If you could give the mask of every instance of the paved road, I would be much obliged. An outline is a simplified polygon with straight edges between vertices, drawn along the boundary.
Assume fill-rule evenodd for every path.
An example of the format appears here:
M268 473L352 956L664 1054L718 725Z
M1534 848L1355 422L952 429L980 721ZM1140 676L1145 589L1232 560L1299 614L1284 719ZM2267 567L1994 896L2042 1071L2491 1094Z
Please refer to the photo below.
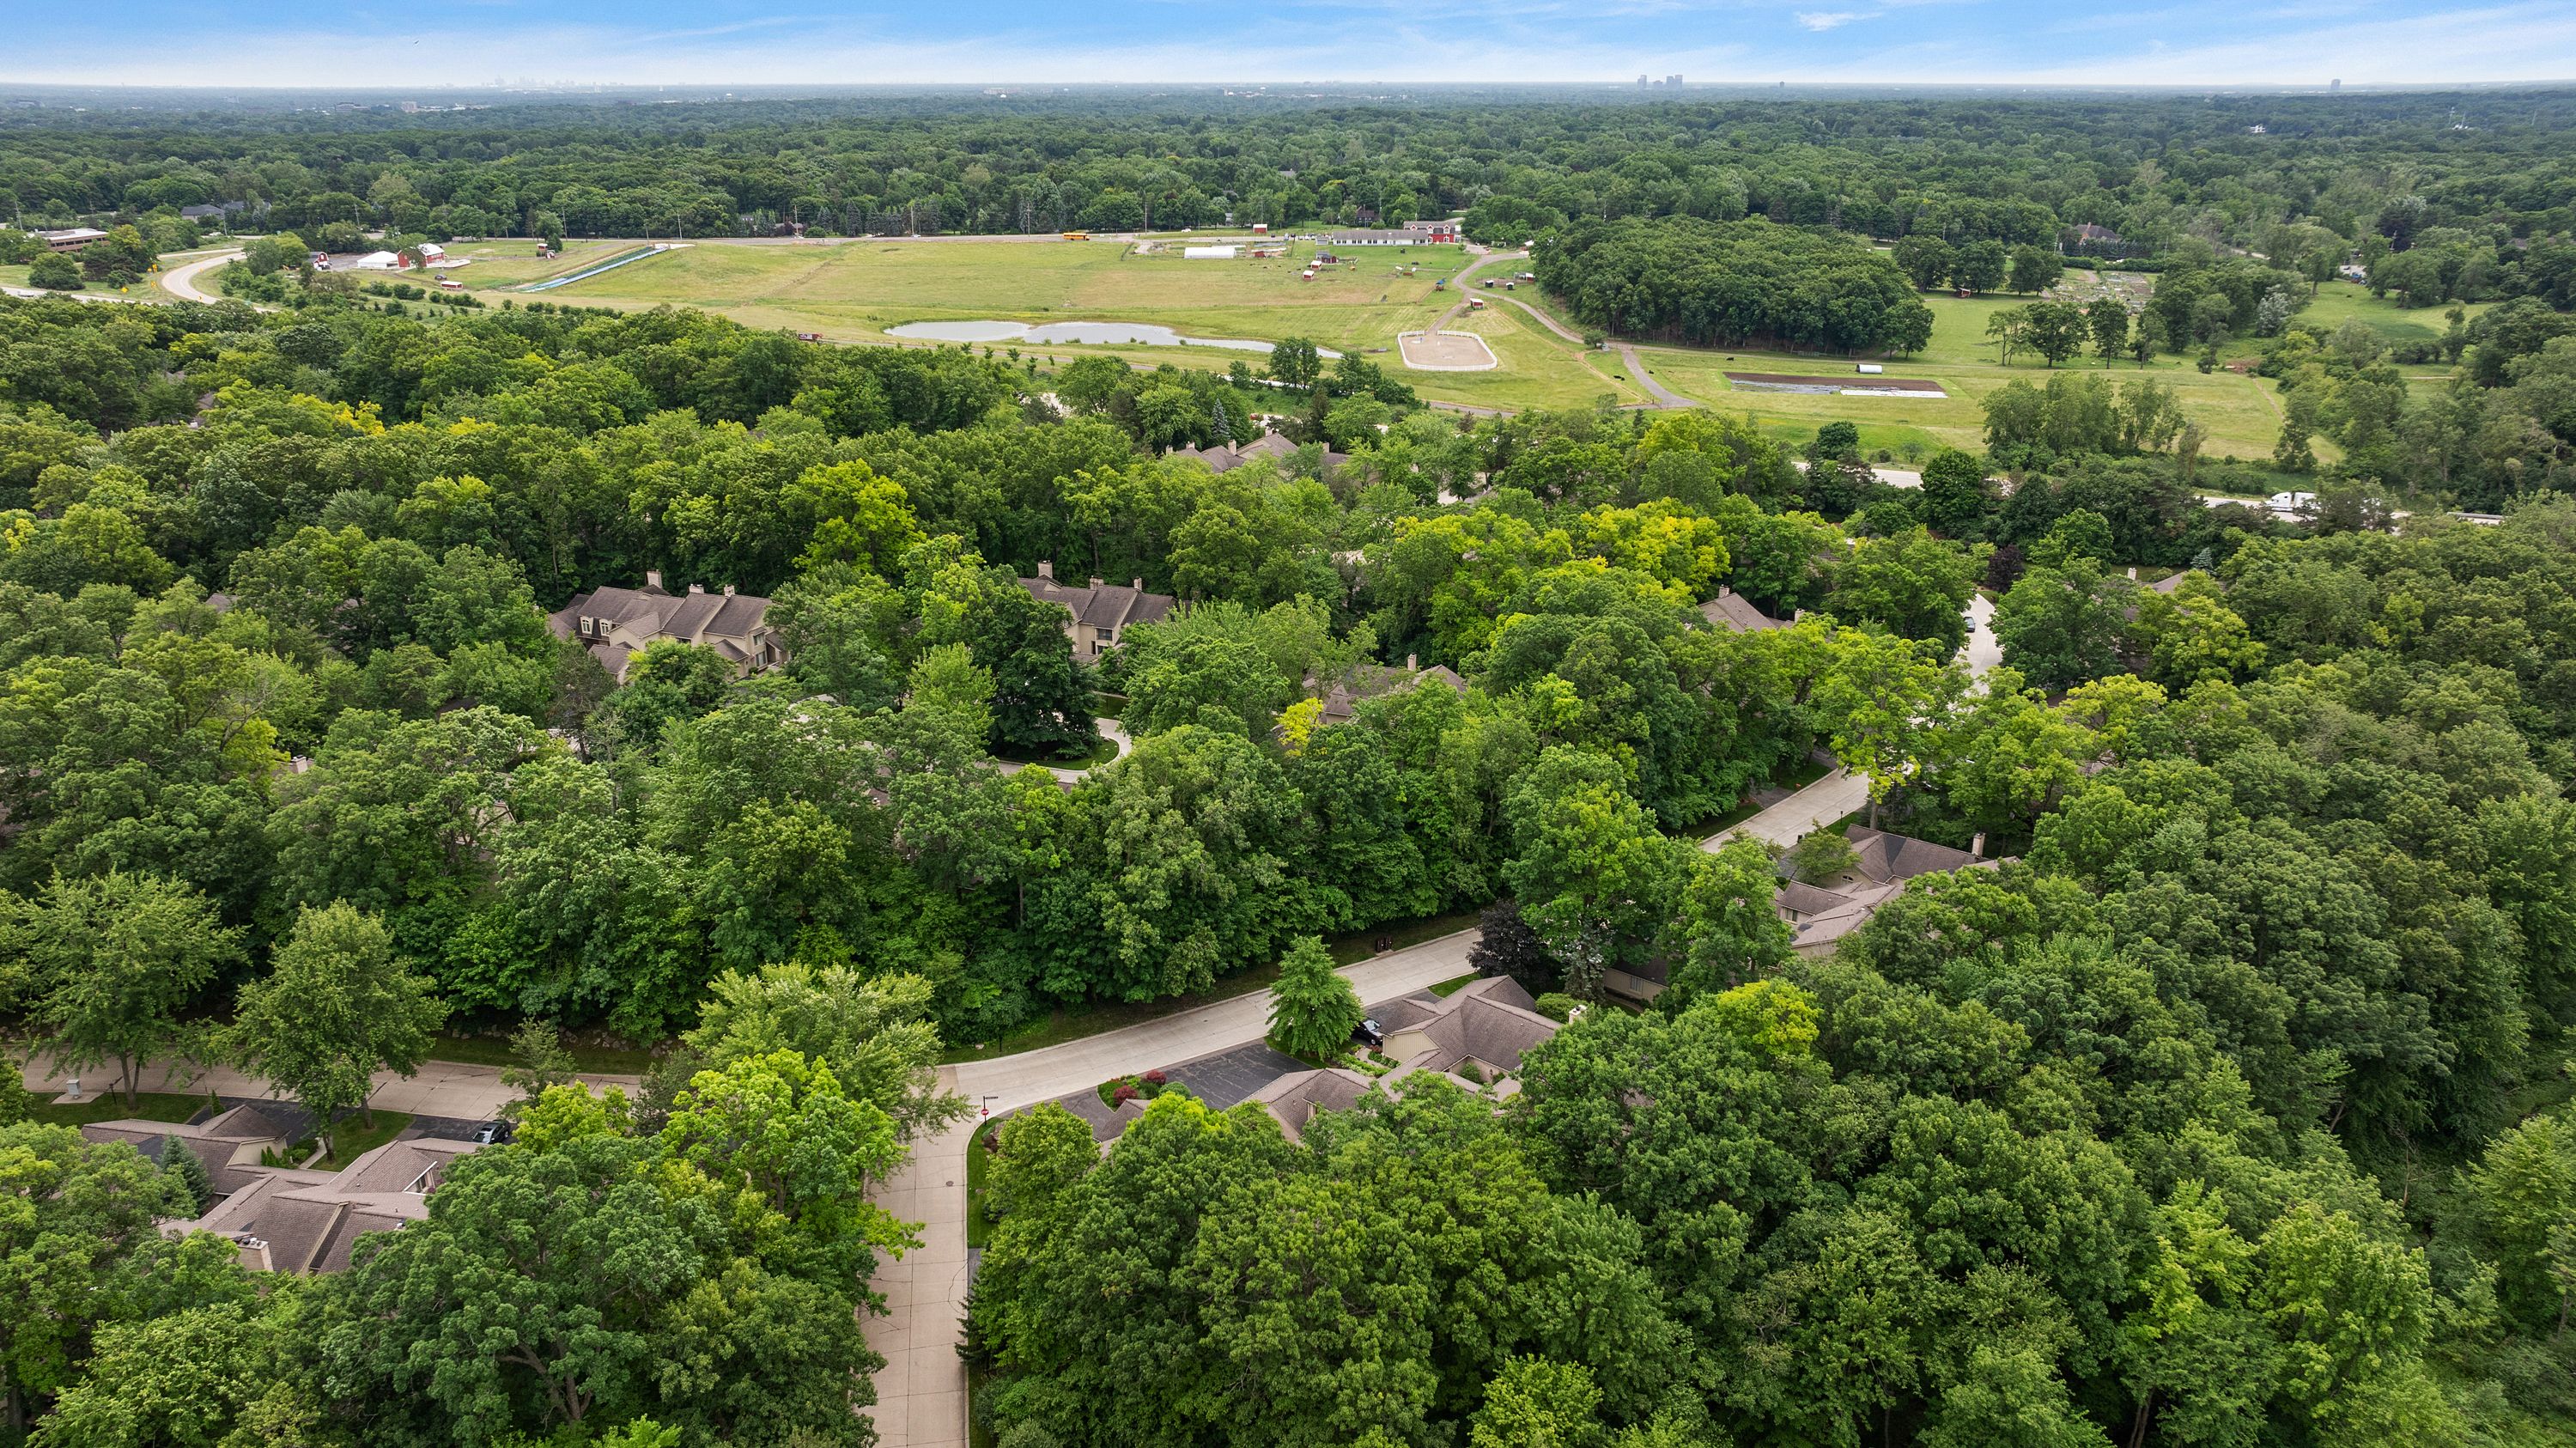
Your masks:
M1972 690L1983 693L1986 675L2003 663L1999 642L1991 627L1995 604L1982 593L1972 595L1965 611L1970 629L1962 647L1962 656L1972 675Z
M1466 284L1477 271L1498 260L1524 260L1528 254L1524 251L1490 251L1474 260L1452 278L1452 286L1460 291L1454 304L1424 331L1434 333L1446 330L1459 315L1468 310L1471 301Z
M1785 848L1815 829L1856 812L1868 803L1869 777L1838 768L1781 801L1701 842L1701 849L1712 853L1734 837L1745 835Z
M1613 344L1622 357L1633 379L1642 387L1665 409L1683 409L1696 407L1700 404L1671 391L1658 380L1647 366L1633 345L1623 342Z
M96 293L86 291L66 292L20 286L0 286L0 291L10 296L33 300L68 298L76 301L109 303L145 301L149 299L123 295Z
M1702 404L1673 392L1656 379L1632 344L1614 341L1612 345L1620 354L1632 378L1654 400L1646 405L1648 410L1671 410L1695 408ZM1497 299L1521 309L1558 337L1581 347L1586 345L1582 335L1570 329L1545 310L1516 296L1505 296Z
M920 1224L920 1247L881 1267L874 1284L887 1299L888 1313L863 1323L867 1340L888 1362L876 1378L878 1404L871 1410L883 1448L962 1448L967 1442L965 1379L956 1349L968 1277L964 1176L973 1123L916 1146L911 1162L876 1197L897 1219ZM1170 1017L1057 1046L943 1070L943 1083L998 1113L1083 1090L1115 1076L1172 1064L1258 1040L1267 1032L1268 993L1254 992ZM1392 999L1468 972L1467 956L1480 934L1472 929L1342 969L1367 1003Z
M160 273L157 278L161 287L183 300L213 304L223 299L208 293L196 287L195 279L207 270L240 258L245 253L237 248L193 260Z
M377 1072L373 1107L412 1114L475 1120L488 1120L520 1093L502 1084L498 1067L434 1061L425 1063L416 1075L406 1079L390 1072ZM275 1098L277 1094L267 1081L227 1068L190 1072L172 1063L142 1068L139 1085L142 1091L203 1094L210 1088L226 1097ZM22 1069L22 1080L30 1090L50 1098L61 1093L69 1076L48 1056L31 1055ZM80 1073L85 1097L113 1092L115 1072L112 1067ZM639 1079L631 1076L591 1075L580 1078L596 1088L614 1085L634 1093Z

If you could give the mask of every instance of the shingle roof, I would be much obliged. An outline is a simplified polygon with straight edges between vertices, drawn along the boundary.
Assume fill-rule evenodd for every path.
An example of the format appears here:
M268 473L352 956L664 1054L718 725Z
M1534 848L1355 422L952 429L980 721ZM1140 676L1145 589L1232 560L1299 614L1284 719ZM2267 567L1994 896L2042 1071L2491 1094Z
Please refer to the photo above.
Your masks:
M1435 1071L1450 1071L1469 1058L1508 1072L1518 1069L1523 1052L1557 1033L1560 1024L1532 1009L1532 999L1518 983L1506 977L1485 977L1471 982L1444 998L1425 991L1370 1008L1388 1037L1403 1032L1421 1032L1432 1046L1405 1064Z
M1348 1109L1364 1095L1372 1084L1368 1076L1342 1067L1283 1075L1250 1098L1271 1114L1279 1123L1285 1136L1293 1143L1301 1139L1303 1129L1319 1111Z
M1788 627L1790 622L1767 615L1745 598L1729 589L1721 589L1720 595L1700 605L1698 611L1709 623L1738 632L1750 632Z
M1860 872L1879 883L1900 882L1919 875L1959 869L1978 862L1978 856L1968 851L1855 825L1845 832L1858 857Z
M549 626L559 637L570 638L576 636L579 616L605 617L623 624L655 632L679 597L650 584L646 588L603 587L575 596L549 617Z
M367 1152L336 1173L267 1169L213 1208L193 1228L231 1237L240 1244L249 1265L282 1272L334 1272L346 1269L356 1241L369 1233L392 1230L426 1216L428 1193L441 1183L455 1160L478 1149L476 1143L415 1136L396 1140Z
M1446 666L1436 664L1426 669L1363 665L1355 669L1348 681L1335 683L1323 696L1322 718L1327 722L1339 722L1352 718L1357 702L1417 687L1426 679L1438 679L1460 693L1466 689L1466 680Z
M1179 602L1172 596L1153 593L1131 585L1073 585L1050 577L1023 577L1018 580L1022 587L1038 600L1059 604L1073 614L1076 623L1087 627L1118 628L1126 625L1159 621L1169 615Z

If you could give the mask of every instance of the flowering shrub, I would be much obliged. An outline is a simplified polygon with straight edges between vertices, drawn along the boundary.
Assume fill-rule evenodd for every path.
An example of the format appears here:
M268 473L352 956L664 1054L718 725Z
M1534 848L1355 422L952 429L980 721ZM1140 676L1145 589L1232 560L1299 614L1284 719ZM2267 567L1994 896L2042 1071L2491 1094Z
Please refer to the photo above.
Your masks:
M1140 1089L1131 1082L1122 1082L1114 1089L1110 1103L1113 1108L1122 1106L1138 1098Z

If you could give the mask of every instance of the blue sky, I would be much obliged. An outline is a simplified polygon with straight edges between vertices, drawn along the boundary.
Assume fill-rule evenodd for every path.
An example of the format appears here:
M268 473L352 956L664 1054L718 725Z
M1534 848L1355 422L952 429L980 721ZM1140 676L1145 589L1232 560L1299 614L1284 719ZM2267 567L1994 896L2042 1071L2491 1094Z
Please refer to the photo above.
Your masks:
M1714 4L1664 0L1121 0L1087 4L1037 0L870 3L866 0L427 0L411 4L187 4L172 0L13 6L0 81L103 84L422 86L519 82L718 84L1632 80L1640 72L1706 81L2002 82L2117 85L2410 84L2576 79L2576 0L2501 0L2464 6L2401 0L1749 0Z

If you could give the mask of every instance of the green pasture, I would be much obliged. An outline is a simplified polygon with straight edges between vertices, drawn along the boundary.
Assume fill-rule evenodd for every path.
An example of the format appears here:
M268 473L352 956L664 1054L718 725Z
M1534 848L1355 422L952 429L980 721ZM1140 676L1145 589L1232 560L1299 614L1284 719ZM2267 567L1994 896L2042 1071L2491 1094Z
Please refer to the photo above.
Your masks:
M1368 356L1433 400L1508 408L1587 406L1606 393L1627 404L1645 395L1616 371L1615 359L1589 355L1509 307L1462 315L1455 325L1485 336L1503 365L1485 373L1416 373L1402 368L1396 334L1428 326L1461 298L1432 284L1464 270L1470 258L1457 245L1346 249L1310 283L1298 278L1315 245L1295 241L1280 260L1188 260L1173 249L1144 255L1117 241L854 241L832 243L691 246L538 295L567 303L619 307L693 305L753 326L815 333L842 342L885 341L892 326L925 320L1122 321L1163 325L1190 335L1264 340L1303 335L1330 349ZM616 241L571 245L563 256L539 263L527 242L459 248L477 261L456 275L486 293L594 265L637 243ZM1045 344L1016 349L1049 365L1097 353L1148 366L1167 364L1221 371L1258 357L1222 348Z

